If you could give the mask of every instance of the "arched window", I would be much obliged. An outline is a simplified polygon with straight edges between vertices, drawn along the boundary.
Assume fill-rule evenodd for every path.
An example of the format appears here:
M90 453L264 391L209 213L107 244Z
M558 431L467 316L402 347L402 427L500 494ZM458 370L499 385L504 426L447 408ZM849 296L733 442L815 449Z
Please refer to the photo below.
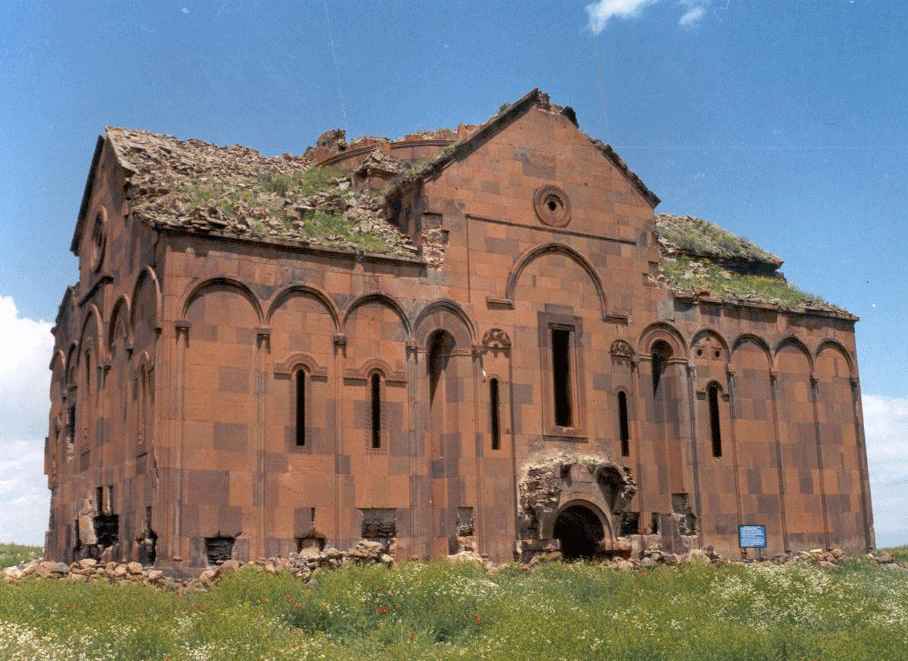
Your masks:
M371 448L376 449L381 448L381 376L377 373L373 373L370 380L371 400Z
M500 449L500 417L499 394L499 380L493 377L489 382L490 417L491 433L491 446L494 451Z
M719 385L714 382L707 387L708 399L712 448L712 453L714 457L722 457L722 447L720 423L719 400Z
M306 445L306 371L300 368L296 373L295 384L295 435L296 445L302 447Z
M629 425L627 399L626 393L621 390L618 394L619 435L621 446L621 455L625 457L629 456Z
M662 340L658 340L652 346L651 351L653 392L654 396L657 394L661 379L664 372L667 361L672 355L672 351L670 345L666 342Z

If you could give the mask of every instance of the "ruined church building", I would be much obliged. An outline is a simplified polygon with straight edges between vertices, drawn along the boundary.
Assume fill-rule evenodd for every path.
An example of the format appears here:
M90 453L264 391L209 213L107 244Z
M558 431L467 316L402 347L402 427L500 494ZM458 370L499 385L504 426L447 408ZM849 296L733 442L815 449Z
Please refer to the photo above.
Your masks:
M79 281L66 289L56 319L45 470L52 496L45 553L59 561L89 556L152 563L176 573L192 573L230 556L242 560L284 555L312 546L347 548L363 537L386 542L396 559L441 557L468 548L501 562L559 549L568 557L636 553L655 541L676 552L711 546L724 555L738 555L738 525L765 525L768 555L817 547L863 550L875 546L854 335L855 316L791 286L779 270L781 259L703 219L654 213L660 201L609 146L580 132L575 113L535 89L478 126L348 142L342 131L327 131L304 155L267 157L241 146L222 147L138 130L108 128L97 141L70 249L79 257Z

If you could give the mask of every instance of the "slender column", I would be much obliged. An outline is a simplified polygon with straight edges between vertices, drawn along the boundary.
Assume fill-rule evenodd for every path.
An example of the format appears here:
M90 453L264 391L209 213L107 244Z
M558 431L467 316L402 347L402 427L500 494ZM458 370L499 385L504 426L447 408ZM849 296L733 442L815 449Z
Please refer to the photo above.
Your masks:
M736 428L737 413L736 412L736 379L734 367L728 366L727 371L729 402L730 437L732 448L732 456L736 497L737 519L739 525L743 523L743 499L741 487L739 458Z
M481 414L482 379L483 369L482 363L483 351L482 346L474 345L472 349L472 376L474 397L472 435L474 439L475 469L475 482L476 498L474 510L474 535L478 536L476 543L477 550L481 553L485 545L485 533L484 528L485 520L482 507L483 500L482 495L483 484L481 467L485 443L484 444L485 434L478 433L483 416Z
M407 398L407 414L409 455L410 523L410 542L409 555L413 556L420 543L419 535L420 529L418 512L422 511L422 505L419 501L420 489L420 481L418 471L419 444L416 429L416 419L418 368L418 355L415 343L412 339L407 341L406 348Z
M634 356L630 361L631 373L631 381L633 389L632 396L633 396L632 409L629 413L633 441L632 445L636 460L637 482L638 486L637 495L637 509L641 518L645 513L644 488L642 476L642 440L640 416L643 409L641 405L639 384L640 374L638 357ZM638 521L638 535L646 522Z
M266 483L267 475L265 468L265 438L264 431L265 417L266 379L267 359L270 352L270 329L260 327L257 331L255 363L256 427L255 433L256 443L256 467L257 473L256 488L258 508L258 539L254 550L255 554L249 558L264 557L266 553L266 514L269 510L265 501L267 493Z
M510 425L512 484L512 493L514 500L513 514L514 518L514 532L515 538L514 551L515 557L517 560L517 547L521 539L520 524L520 499L519 495L516 453L516 413L514 407L513 365L512 354L513 344L507 352L508 376L508 404ZM516 339L515 335L512 331L512 335Z
M174 395L175 409L174 414L176 421L176 459L173 471L176 482L176 496L174 504L173 535L171 542L171 557L173 561L182 562L181 550L183 546L181 524L183 504L185 478L183 473L185 424L185 389L184 385L186 352L188 348L190 321L176 321L175 326L175 339L176 367L174 377Z
M783 457L781 442L781 428L780 417L778 409L780 396L779 392L778 373L771 368L769 375L770 379L772 399L772 411L779 485L779 499L780 521L783 539L783 549L786 553L790 551L790 547L788 537L785 487Z
M825 545L827 549L831 548L831 538L827 505L824 468L818 406L819 392L817 377L812 373L809 380L810 384L811 399L813 418L818 468L822 515Z
M334 336L334 393L335 415L334 444L334 456L335 460L333 473L334 489L334 528L335 544L339 545L341 537L341 482L338 471L343 448L343 396L344 392L343 381L344 360L347 339L344 334L339 333Z
M693 363L688 362L686 366L687 394L689 418L692 484L694 493L694 501L697 515L700 519L700 523L697 527L698 542L701 547L704 545L703 516L700 483L699 447L697 435L695 396L696 368Z

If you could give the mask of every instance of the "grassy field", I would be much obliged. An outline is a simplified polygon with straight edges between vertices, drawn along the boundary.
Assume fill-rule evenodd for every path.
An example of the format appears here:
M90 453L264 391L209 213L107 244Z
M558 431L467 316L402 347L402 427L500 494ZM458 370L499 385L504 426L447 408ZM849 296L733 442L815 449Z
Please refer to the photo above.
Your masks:
M837 569L823 570L804 564L714 567L694 565L628 573L584 563L547 565L530 572L511 566L491 574L476 565L406 564L392 570L376 566L319 573L312 587L288 575L272 576L246 568L219 581L210 592L181 595L131 584L80 583L34 579L8 585L0 583L0 659L362 659L651 659L709 660L730 659L865 660L905 659L908 648L908 571L882 569L865 560L854 560Z
M0 543L0 569L20 563L41 556L43 549L37 546L28 546L9 543Z

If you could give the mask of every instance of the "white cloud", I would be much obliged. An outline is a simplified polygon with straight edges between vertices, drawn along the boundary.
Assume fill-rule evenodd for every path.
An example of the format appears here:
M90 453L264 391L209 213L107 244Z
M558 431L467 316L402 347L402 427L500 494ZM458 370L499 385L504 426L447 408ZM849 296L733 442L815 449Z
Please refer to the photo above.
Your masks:
M881 546L908 544L908 398L895 398L864 394L863 405L866 441L867 446L877 543Z
M49 493L43 470L43 441L30 440L28 441L3 441L2 446L3 457L0 461L0 473L4 478L0 483L0 542L10 542L43 545L49 513Z
M12 541L41 544L48 516L49 496L43 471L43 440L47 433L50 373L48 369L53 343L50 331L52 323L20 317L12 297L0 296L0 541Z
M586 6L586 11L588 15L588 27L595 34L601 33L612 18L636 18L647 8L660 0L598 0ZM682 28L689 29L693 28L705 17L708 6L712 0L679 0L679 4L683 11L678 23Z
M613 18L633 18L638 16L643 10L659 0L599 0L586 6L588 17L588 26L594 34L599 34L606 26L609 20Z
M679 20L679 25L684 28L692 28L702 20L706 13L706 7L708 4L708 0L681 0L679 4L684 8L684 12Z

